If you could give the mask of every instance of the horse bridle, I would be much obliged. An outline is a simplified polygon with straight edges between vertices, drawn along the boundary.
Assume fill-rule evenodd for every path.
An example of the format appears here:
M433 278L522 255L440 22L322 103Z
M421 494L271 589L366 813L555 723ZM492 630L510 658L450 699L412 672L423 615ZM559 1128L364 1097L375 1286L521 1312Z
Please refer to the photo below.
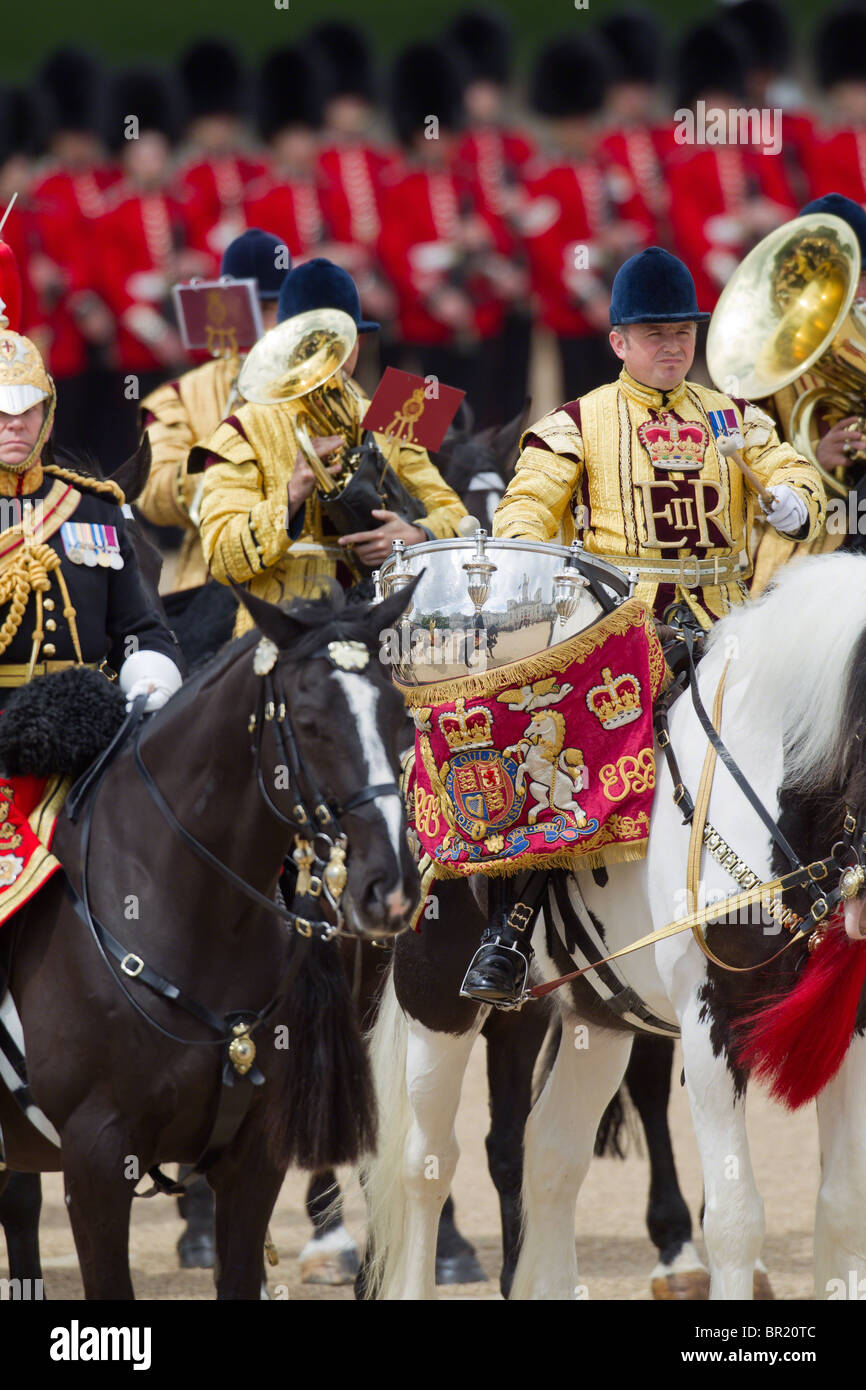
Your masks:
M248 721L258 789L272 815L295 832L296 897L307 897L315 904L308 918L273 901L231 870L181 824L143 760L141 749L146 696L138 697L114 739L97 764L70 793L70 819L75 820L84 808L81 835L81 893L77 891L66 873L65 888L75 910L88 927L98 951L119 988L135 1011L168 1040L189 1046L228 1046L217 1113L203 1152L188 1174L178 1183L166 1177L156 1165L148 1170L154 1186L138 1196L181 1193L204 1172L235 1137L252 1098L250 1087L235 1084L240 1077L259 1087L266 1079L255 1065L255 1046L251 1035L273 1014L292 985L304 955L296 949L275 993L262 1010L235 1010L221 1018L125 948L92 913L89 895L88 868L90 837L96 794L112 758L130 737L134 737L134 764L153 802L183 843L236 889L264 909L282 919L306 941L315 934L327 942L344 929L341 900L346 877L345 860L348 841L338 818L383 795L403 795L397 782L367 785L338 807L328 802L302 757L283 692L272 673L279 650L265 638L256 650L256 663L264 658L257 708ZM177 1005L219 1034L215 1039L192 1039L173 1034L139 1004L109 963L112 956L122 972ZM268 793L262 773L263 726L272 722L289 777L289 790L294 798L291 817L285 816ZM339 667L344 649L363 645L340 642L315 650L307 659L324 658ZM323 896L333 909L335 921L323 926L319 900ZM327 860L315 851L317 841L327 845ZM311 874L311 866L321 867L321 874Z

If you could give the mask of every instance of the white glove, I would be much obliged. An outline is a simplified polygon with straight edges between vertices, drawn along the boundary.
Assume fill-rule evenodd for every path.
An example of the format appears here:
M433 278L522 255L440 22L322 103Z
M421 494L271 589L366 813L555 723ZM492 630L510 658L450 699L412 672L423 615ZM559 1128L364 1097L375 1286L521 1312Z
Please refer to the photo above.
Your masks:
M769 510L765 510L766 519L777 531L783 534L797 533L808 520L808 512L805 502L789 485L777 485L769 490L775 499L774 504Z
M127 697L127 711L138 695L148 694L145 712L152 712L162 707L181 686L183 677L173 661L161 652L142 650L132 654L123 664L119 673L118 684Z

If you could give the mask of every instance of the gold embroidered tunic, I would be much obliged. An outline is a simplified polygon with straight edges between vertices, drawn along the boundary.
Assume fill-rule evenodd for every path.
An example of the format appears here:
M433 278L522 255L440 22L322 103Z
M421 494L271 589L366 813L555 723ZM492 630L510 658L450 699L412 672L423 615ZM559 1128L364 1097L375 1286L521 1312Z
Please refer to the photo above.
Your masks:
M206 582L208 574L197 529L189 510L202 478L187 474L188 455L193 446L211 436L226 413L240 366L239 358L216 358L157 388L141 404L142 422L151 443L152 461L149 479L137 503L144 516L155 525L182 526L185 532L176 568L174 588L180 591Z
M766 588L778 568L792 559L805 555L831 553L841 546L848 534L844 526L838 524L828 531L826 515L817 534L802 542L782 535L769 526L764 526L756 548L754 574L750 588L751 594L756 597ZM790 423L793 410L799 396L818 384L815 377L807 373L792 384L782 389L763 403L775 419L780 437L790 440Z
M255 594L273 602L316 593L318 577L334 577L347 556L334 533L327 531L315 491L306 501L301 521L293 517L290 535L287 488L299 447L294 423L304 404L301 400L268 407L248 402L221 424L203 448L211 458L205 472L200 508L203 554L213 576L223 584L232 580L246 585ZM468 514L458 496L445 482L423 448L400 441L390 462L405 487L425 505L426 513L417 523L438 539L455 535L458 522ZM244 608L240 609L236 636L252 627L252 620ZM375 442L387 453L386 439L374 433ZM366 409L367 397L354 385Z
M759 501L738 466L717 452L708 412L733 409L745 442L741 455L765 487L785 484L795 489L808 508L807 540L818 534L824 516L825 496L818 471L778 438L772 419L756 406L687 380L665 394L643 385L622 370L619 379L549 413L523 436L516 471L494 516L493 535L570 543L580 529L587 552L600 554L625 570L638 570L637 596L658 614L673 600L685 600L705 627L748 597L745 582L751 573L751 532Z

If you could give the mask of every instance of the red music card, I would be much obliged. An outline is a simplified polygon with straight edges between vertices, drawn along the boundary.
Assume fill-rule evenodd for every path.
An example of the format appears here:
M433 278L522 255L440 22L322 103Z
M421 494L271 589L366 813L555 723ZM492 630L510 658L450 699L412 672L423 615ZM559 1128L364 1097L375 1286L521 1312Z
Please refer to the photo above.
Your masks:
M434 377L426 378L388 367L364 417L364 428L434 451L438 450L465 392L442 384Z
M194 281L174 286L172 292L183 342L187 350L202 349L216 356L228 356L250 349L262 334L263 330L255 278L232 281Z

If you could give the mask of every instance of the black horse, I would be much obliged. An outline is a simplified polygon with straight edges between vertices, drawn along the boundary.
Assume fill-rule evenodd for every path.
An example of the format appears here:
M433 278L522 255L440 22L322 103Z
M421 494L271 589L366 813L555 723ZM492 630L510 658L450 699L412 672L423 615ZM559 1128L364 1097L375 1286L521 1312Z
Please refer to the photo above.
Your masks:
M5 969L23 1030L31 1097L61 1138L62 1153L31 1124L6 1090L0 1091L0 1116L10 1168L32 1172L61 1170L87 1298L131 1298L127 1226L136 1178L162 1162L195 1162L210 1141L230 1027L221 1040L207 1023L137 981L142 961L220 1018L267 1019L253 1029L260 1077L236 1132L207 1169L217 1200L217 1297L258 1299L267 1222L289 1162L312 1168L351 1160L373 1143L374 1125L363 1047L333 943L298 937L269 906L306 811L321 831L339 826L346 837L345 922L360 935L385 939L403 929L418 892L417 871L408 851L398 779L397 742L404 709L376 659L379 631L397 619L406 593L379 605L344 609L338 598L280 608L246 597L259 628L273 644L266 656L276 700L262 701L262 677L254 668L257 633L234 643L190 681L111 762L81 823L61 815L53 846L80 898L76 905L58 873L4 931ZM126 952L122 971L106 959L78 914L86 869L92 915L120 939ZM83 825L89 821L89 861L83 862ZM279 989L293 967L297 970L292 989ZM261 896L253 908L240 883Z

